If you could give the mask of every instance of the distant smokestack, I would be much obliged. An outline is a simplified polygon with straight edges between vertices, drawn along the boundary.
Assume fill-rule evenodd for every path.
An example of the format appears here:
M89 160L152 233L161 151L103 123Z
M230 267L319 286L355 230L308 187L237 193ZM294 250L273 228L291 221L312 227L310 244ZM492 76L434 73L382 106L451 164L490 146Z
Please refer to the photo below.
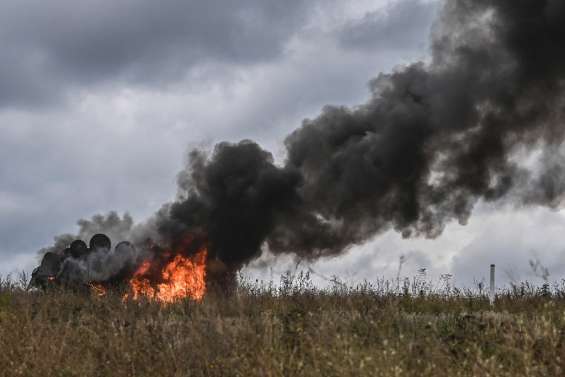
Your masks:
M490 268L490 276L489 295L489 301L491 306L494 305L495 297L495 265L491 263Z
M465 224L478 200L490 201L511 200L519 204L536 204L555 207L561 204L565 187L565 170L559 148L564 139L565 103L565 3L561 0L447 0L432 34L430 61L414 63L371 80L371 95L367 102L356 107L327 106L317 118L307 120L286 138L287 158L282 166L276 165L271 154L252 141L218 144L210 154L198 150L191 152L189 164L179 176L180 199L164 206L144 225L124 227L120 220L101 230L110 233L118 229L137 246L148 238L174 248L187 233L206 234L210 259L220 261L227 269L236 270L261 254L263 247L274 253L293 253L308 259L337 254L386 230L393 229L407 236L437 237L452 219ZM534 168L522 164L518 154L524 151L538 150L541 157ZM103 218L82 224L91 227Z

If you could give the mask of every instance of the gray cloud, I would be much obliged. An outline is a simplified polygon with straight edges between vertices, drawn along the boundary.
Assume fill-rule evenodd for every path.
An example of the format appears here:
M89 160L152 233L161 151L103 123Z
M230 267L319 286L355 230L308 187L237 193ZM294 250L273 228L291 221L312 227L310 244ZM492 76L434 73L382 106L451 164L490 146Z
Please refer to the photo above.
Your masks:
M314 116L323 103L358 103L366 94L366 80L378 71L388 71L392 65L420 54L430 27L423 16L436 5L404 0L381 11L369 11L364 18L352 20L326 34L318 30L302 30L309 6L297 1L279 12L267 5L261 5L264 30L257 26L258 35L239 33L236 20L227 20L225 24L201 23L195 40L182 25L175 11L156 11L146 4L143 12L127 15L127 2L94 11L94 2L69 7L83 8L61 13L62 1L49 5L36 2L37 15L14 2L10 11L9 1L0 4L0 35L7 54L1 54L0 77L0 93L0 106L18 105L22 112L0 111L0 251L5 256L0 271L29 266L20 256L33 255L38 247L49 243L53 235L70 231L77 218L111 210L131 211L137 221L174 195L174 178L182 163L182 155L188 142L249 137L276 148L284 134L298 125L300 118ZM484 224L446 228L449 233L434 241L402 241L398 235L388 233L340 258L325 260L316 268L328 277L334 273L346 277L373 278L382 274L394 276L400 254L409 255L403 272L410 275L425 264L439 273L453 272L457 281L470 282L484 271L492 255L497 255L496 263L502 266L511 261L520 276L528 277L528 259L540 250L540 260L553 264L552 277L565 270L560 260L559 231L551 231L552 244L548 248L536 235L543 234L549 217L557 230L560 216L542 216L522 226L523 218L508 214ZM233 4L184 4L168 1L158 6L170 5L178 10L201 6L211 12L205 18L238 16ZM504 246L493 238L488 228L503 230L516 224L523 234L533 235L525 246L518 241ZM75 102L50 110L34 108L38 103L51 104L78 87L86 90L95 100ZM122 100L121 90L132 94L123 107L110 104ZM160 18L162 25L143 29L152 17ZM457 254L451 267L438 256ZM123 120L131 105L134 109L134 119ZM489 214L478 213L476 223L488 218ZM194 84L204 74L208 82ZM456 238L472 238L462 244ZM190 39L193 49L184 48ZM247 0L243 5L256 8ZM244 39L232 39L234 33Z
M187 143L203 140L257 138L274 151L284 134L295 127L301 118L314 116L323 103L355 104L365 96L365 80L378 71L388 71L392 65L421 54L431 23L431 11L436 5L417 1L401 0L380 11L372 10L325 33L315 29L302 30L311 5L298 1L276 5L246 1L238 5L259 11L255 25L242 22L232 4L164 2L136 6L136 12L130 12L133 1L105 4L90 1L79 3L59 0L47 3L37 1L0 3L0 41L4 49L0 57L0 256L0 273L33 267L36 249L50 243L53 235L73 231L75 219L110 210L131 211L137 221L174 196L174 182ZM457 283L466 284L486 276L489 262L497 263L502 281L507 281L506 271L512 271L516 279L533 279L527 260L537 257L550 268L551 278L559 278L565 271L561 243L562 214L537 209L495 214L479 210L466 227L452 224L438 240L404 240L391 231L339 258L319 261L313 268L328 277L334 274L357 281L382 276L394 277L400 254L409 256L402 272L410 277L422 266L437 274L452 272ZM84 89L88 97L61 106L58 101L75 89ZM182 12L199 8L204 14ZM274 265L275 279L282 267ZM37 104L54 105L49 108L37 108ZM182 25L184 16L193 24Z
M515 210L513 209L490 211L484 214L478 222L481 226L473 225L474 238L453 257L451 270L458 284L468 286L479 281L488 282L489 266L492 262L497 265L497 280L502 287L510 282L528 281L538 284L542 282L539 275L534 272L529 263L536 260L549 269L549 279L553 281L560 281L565 273L565 246L562 241L565 218L562 213L541 208Z
M420 0L401 0L390 3L382 9L366 13L364 17L349 22L338 32L338 40L345 49L372 49L381 51L386 50L424 50L427 44L429 30L439 7L439 3Z
M16 114L0 114L0 254L7 259L26 253L33 255L40 246L46 244L57 234L69 232L79 217L115 209L121 212L130 211L137 217L152 211L153 207L174 195L174 170L183 161L179 158L185 146L177 145L175 138L168 133L153 133L150 138L141 127L132 132L119 132L120 126L113 115L106 114L109 124L105 127L96 121L97 111L82 114L76 111L65 111L58 113Z
M367 94L366 82L376 71L389 69L399 61L397 56L377 54L371 50L343 51L334 34L315 27L321 20L308 13L311 5L298 1L282 5L262 2L255 7L249 0L237 5L258 13L253 24L242 24L233 4L193 4L169 1L159 3L159 13L150 4L139 5L134 15L127 11L131 1L116 4L74 3L58 0L50 3L5 1L0 4L0 40L3 44L0 68L0 252L3 257L0 273L31 267L37 250L51 242L53 235L76 231L76 219L115 209L121 213L129 211L136 220L141 220L175 195L175 176L182 166L182 156L188 145L224 139L257 138L275 152L283 136L305 117L315 115L324 103L357 103ZM180 17L189 7L207 9L209 19L236 18L219 24L196 22L203 31L190 36L186 30L195 30L196 26L183 26ZM184 37L196 38L200 56L191 55L195 49L180 48ZM63 104L58 101L76 88L82 92ZM250 43L239 48L232 38L238 29L242 41ZM192 70L188 77L171 77L180 70ZM327 2L323 8L331 13L336 4ZM188 21L196 14L187 14ZM359 60L360 51L366 56Z
M195 67L214 61L232 64L250 64L273 59L281 54L287 41L300 29L308 15L313 2L300 0L282 2L249 0L230 2L216 0L201 2L170 0L155 2L139 2L131 0L112 2L90 0L78 3L70 0L58 0L47 2L36 0L24 2L10 0L0 3L0 40L3 50L0 61L0 106L49 104L68 93L68 89L74 85L116 84L115 80L132 84L157 85L174 83Z
M459 287L475 287L478 281L488 285L490 263L496 264L496 285L502 289L512 283L528 282L539 285L543 283L542 277L531 268L530 261L537 261L549 270L549 282L561 282L565 275L565 248L562 235L565 224L565 213L544 208L519 208L494 206L481 203L467 225L449 224L442 235L435 240L415 239L402 239L397 233L390 231L339 257L322 259L313 263L303 262L298 265L298 270L307 270L311 267L318 275L314 275L314 280L321 285L328 284L319 275L330 277L334 275L352 285L366 280L373 281L382 278L393 280L397 277L400 255L405 257L401 272L401 278L418 276L420 268L426 268L426 279L432 282L434 286L441 287L441 274L452 274L451 283ZM246 268L245 274L262 279L276 279L286 270L294 271L297 261L287 256L276 259L271 255L266 255Z

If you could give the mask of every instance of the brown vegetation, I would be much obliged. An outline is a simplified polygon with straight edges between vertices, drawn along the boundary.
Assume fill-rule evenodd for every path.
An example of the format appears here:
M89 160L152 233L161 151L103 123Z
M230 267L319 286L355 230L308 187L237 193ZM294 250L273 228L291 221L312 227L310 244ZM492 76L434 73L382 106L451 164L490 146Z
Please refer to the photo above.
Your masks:
M558 287L535 288L527 285L499 292L494 308L490 307L487 298L475 292L456 291L439 292L411 284L397 290L382 282L347 289L337 283L333 288L322 291L313 288L306 275L299 279L284 279L278 287L246 283L231 297L208 294L200 304L188 300L166 305L144 301L123 303L119 293L101 297L60 291L28 293L17 284L3 281L0 288L0 376L315 376L561 376L565 371L565 293Z

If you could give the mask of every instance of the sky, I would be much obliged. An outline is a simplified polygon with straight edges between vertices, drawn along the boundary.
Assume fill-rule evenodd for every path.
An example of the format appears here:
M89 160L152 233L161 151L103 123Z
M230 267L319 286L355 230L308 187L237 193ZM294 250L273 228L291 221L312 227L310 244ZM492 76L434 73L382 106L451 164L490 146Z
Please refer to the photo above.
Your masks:
M77 231L76 220L107 212L130 213L136 221L143 221L176 195L176 179L192 147L210 148L219 141L256 140L280 162L285 158L283 139L306 118L315 118L326 104L355 106L369 99L369 81L377 75L429 57L428 42L440 2L432 0L287 0L258 0L189 2L176 0L154 2L85 0L81 1L2 0L0 6L0 144L0 275L31 270L38 262L37 250L52 243L54 235ZM438 239L404 239L393 231L378 235L367 244L354 246L343 255L309 264L301 261L297 268L311 269L320 285L333 276L351 282L397 276L415 276L423 267L433 280L448 273L456 285L470 286L486 278L490 263L497 263L500 284L525 280L541 282L529 261L537 261L549 269L551 280L560 280L565 274L565 246L560 243L565 215L548 209L479 204L466 226L452 222ZM298 263L291 256L276 258L266 255L242 271L253 279L274 279Z

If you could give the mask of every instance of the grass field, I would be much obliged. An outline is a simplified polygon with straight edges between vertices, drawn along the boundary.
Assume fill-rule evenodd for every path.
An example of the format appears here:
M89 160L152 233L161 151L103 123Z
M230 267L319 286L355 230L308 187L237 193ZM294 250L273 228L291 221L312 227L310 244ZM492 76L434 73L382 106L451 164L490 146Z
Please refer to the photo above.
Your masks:
M326 290L317 290L310 284L307 274L293 279L286 276L278 286L243 283L236 293L228 297L210 293L199 303L185 301L165 306L146 301L123 303L119 294L98 297L59 291L47 292L26 292L19 284L4 280L0 286L0 376L6 376L370 376L562 376L565 372L565 290L556 286L537 288L525 285L499 292L495 305L491 308L487 298L475 292L429 289L414 283L399 289L386 281L349 288L338 284Z

